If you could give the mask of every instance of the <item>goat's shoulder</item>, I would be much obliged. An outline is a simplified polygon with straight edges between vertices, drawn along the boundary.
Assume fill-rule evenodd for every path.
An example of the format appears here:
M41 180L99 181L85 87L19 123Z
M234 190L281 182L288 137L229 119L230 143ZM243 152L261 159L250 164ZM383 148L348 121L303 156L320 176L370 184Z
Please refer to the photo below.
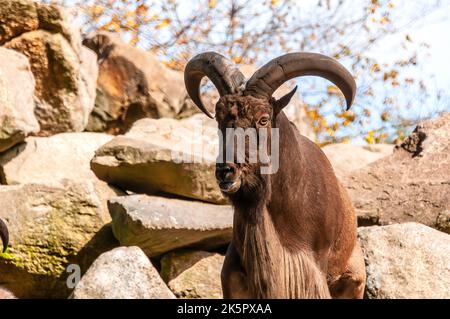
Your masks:
M296 134L297 140L299 144L302 153L309 162L315 162L316 164L320 164L321 168L328 171L328 170L333 169L330 162L320 146L315 143L308 138L300 134L297 130Z

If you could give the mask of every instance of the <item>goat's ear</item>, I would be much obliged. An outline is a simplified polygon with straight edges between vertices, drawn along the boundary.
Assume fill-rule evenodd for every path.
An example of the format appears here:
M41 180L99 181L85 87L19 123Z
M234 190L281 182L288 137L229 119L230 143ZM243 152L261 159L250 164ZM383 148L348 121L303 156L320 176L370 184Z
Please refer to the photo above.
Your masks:
M293 90L292 90L288 93L279 99L274 101L273 106L274 114L276 115L287 105L288 105L291 99L294 95L297 89L297 86L295 86Z

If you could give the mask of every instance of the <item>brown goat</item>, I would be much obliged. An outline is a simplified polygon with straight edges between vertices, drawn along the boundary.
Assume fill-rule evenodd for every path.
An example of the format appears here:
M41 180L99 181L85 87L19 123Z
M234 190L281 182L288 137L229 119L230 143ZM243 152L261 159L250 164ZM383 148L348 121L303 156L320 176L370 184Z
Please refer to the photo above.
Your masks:
M239 162L235 160L216 164L216 177L221 190L231 201L234 207L234 222L233 237L227 252L222 271L222 290L225 298L362 298L365 284L365 267L360 247L357 241L357 225L354 210L346 192L338 181L329 161L319 147L301 135L282 110L289 102L296 88L279 100L272 98L273 92L285 82L297 76L312 75L321 76L335 83L345 95L348 108L353 101L356 90L356 85L350 73L336 61L323 55L310 53L290 53L273 60L260 69L246 82L242 73L220 54L208 52L195 56L187 65L185 71L185 82L188 93L197 106L209 117L213 117L203 104L199 94L200 81L205 76L209 77L218 90L221 96L216 105L215 118L224 137L228 128L278 129L279 169L271 174L261 174L261 160L253 164L248 161L248 142L246 142L245 161ZM225 140L222 146L224 152L230 151ZM269 133L267 146L273 142Z

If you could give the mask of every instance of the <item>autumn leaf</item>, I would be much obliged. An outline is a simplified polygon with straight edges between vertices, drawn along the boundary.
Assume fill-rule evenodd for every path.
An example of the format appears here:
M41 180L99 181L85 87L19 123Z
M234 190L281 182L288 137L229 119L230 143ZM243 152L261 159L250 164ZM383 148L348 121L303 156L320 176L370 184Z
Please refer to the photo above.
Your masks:
M136 15L141 16L142 16L146 15L148 11L148 7L144 4L140 4L136 9L135 11Z
M387 16L383 16L380 20L379 22L384 25L389 23L390 21L390 20Z
M340 91L336 86L330 85L328 86L327 87L327 93L330 94L340 94Z
M376 63L372 65L371 70L372 73L379 72L381 69L379 65L379 64Z
M242 57L240 56L236 56L233 58L233 62L236 64L238 64L242 62Z
M167 19L162 20L160 23L155 26L155 29L159 29L158 30L166 27L170 25L171 21L169 18L165 18Z
M211 9L213 9L215 6L216 8L217 2L216 0L209 0L208 3L208 7Z
M375 132L371 130L371 131L368 132L364 139L365 139L365 141L369 144L373 144L375 141L375 137L374 139Z

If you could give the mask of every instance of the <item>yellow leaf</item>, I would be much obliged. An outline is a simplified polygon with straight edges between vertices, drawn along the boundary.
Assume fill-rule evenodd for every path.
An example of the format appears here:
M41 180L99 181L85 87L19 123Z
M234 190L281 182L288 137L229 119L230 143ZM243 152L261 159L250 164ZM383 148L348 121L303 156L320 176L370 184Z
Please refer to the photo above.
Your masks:
M234 63L238 64L242 62L242 57L241 56L237 56L233 58Z
M135 11L137 15L145 15L147 13L148 9L146 5L142 4L138 6Z
M381 71L380 70L380 68L379 64L376 63L372 65L371 70L372 73L377 72Z
M214 8L217 4L217 1L215 0L209 0L208 3L208 5L210 9Z
M374 136L374 132L373 131L369 131L367 135L364 137L366 138L364 138L367 143L372 144L375 142Z
M327 87L327 93L330 94L336 94L340 93L339 89L336 86L330 85L328 86Z
M278 0L271 0L271 6L276 6L278 4Z
M104 8L102 6L98 5L93 5L95 6L92 6L89 10L91 14L92 15L97 16L101 15L104 11Z
M334 137L335 133L332 129L328 128L327 127L326 131L330 137Z
M385 16L381 18L380 21L381 24L386 24L390 22L390 21L388 17Z
M126 28L131 29L129 30L137 29L138 27L138 26L135 20L134 19L130 19L128 20L127 20L125 24Z
M156 26L155 28L157 29L161 29L168 26L171 22L171 20L167 18L163 20L157 25Z

